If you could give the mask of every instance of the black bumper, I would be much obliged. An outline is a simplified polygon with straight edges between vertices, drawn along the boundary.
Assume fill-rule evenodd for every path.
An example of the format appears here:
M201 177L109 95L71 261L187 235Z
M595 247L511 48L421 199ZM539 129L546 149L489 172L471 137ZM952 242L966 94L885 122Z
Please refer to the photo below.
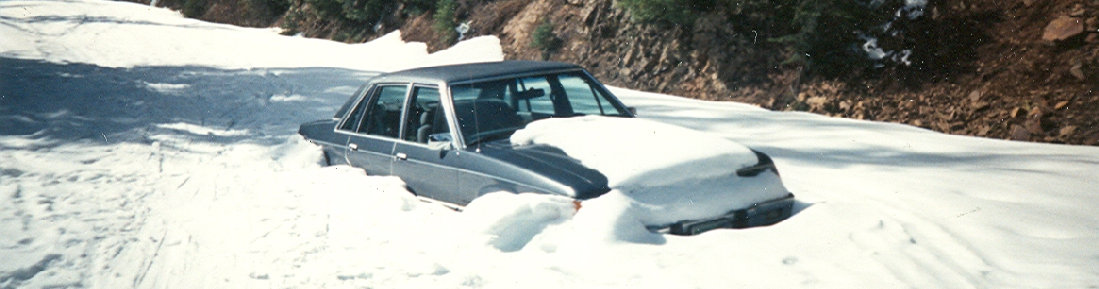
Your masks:
M710 230L722 228L742 228L771 225L791 217L794 201L794 194L788 194L787 196L767 202L755 204L747 208L732 211L724 215L715 218L702 220L688 220L676 222L667 227L667 232L674 235L696 235Z

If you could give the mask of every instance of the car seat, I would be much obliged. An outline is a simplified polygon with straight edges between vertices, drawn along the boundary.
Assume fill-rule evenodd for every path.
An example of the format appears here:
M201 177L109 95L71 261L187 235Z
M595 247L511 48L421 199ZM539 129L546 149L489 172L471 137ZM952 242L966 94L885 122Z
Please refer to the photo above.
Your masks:
M466 138L479 133L498 130L508 128L517 128L523 126L523 120L518 115L515 110L502 100L490 99L477 99L479 100L457 101L454 103L460 129Z
M416 138L417 142L423 143L427 143L430 135L434 133L433 130L436 116L438 109L438 104L428 106L425 110L420 116L418 126L416 133Z

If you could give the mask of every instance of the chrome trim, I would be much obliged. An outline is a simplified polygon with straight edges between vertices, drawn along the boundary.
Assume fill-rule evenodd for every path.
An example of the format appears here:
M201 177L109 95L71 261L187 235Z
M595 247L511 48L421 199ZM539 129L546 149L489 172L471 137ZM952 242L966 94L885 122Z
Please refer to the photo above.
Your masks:
M346 147L347 144L341 144L324 141L323 140L309 139L309 141L314 143L316 144L333 146L334 147Z

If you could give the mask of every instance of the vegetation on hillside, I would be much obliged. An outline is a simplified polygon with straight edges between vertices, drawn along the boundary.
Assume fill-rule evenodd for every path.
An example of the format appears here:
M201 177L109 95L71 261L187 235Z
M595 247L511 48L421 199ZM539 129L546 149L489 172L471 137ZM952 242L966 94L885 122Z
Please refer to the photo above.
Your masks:
M618 5L629 12L633 21L642 25L692 27L697 19L718 13L740 30L753 32L757 38L776 44L788 56L780 64L804 67L807 75L837 77L863 74L867 69L885 66L910 66L921 63L923 55L905 56L904 62L869 58L865 46L869 39L875 39L874 45L882 44L882 51L902 51L907 41L903 22L918 22L918 14L903 10L905 0L850 1L842 0L618 0ZM268 15L284 15L278 23L287 34L303 33L309 36L352 42L365 41L395 29L409 18L430 13L437 43L451 44L458 38L455 29L460 6L477 4L467 0L161 0L180 9L186 16L200 18L207 14L216 3L233 2L242 10L260 10ZM547 31L536 31L532 45L547 55L561 45L561 40ZM538 29L553 29L544 22ZM900 55L886 55L898 60Z
M630 12L632 21L653 25L694 26L694 20L711 13L722 13L726 20L742 31L752 31L757 34L764 33L766 40L779 45L789 55L781 64L805 67L807 73L828 77L837 77L863 74L867 69L885 66L911 66L919 59L900 59L907 36L903 28L913 22L918 22L922 7L906 7L903 0L853 1L847 0L719 0L715 1L693 0L620 0L618 4ZM882 48L881 52L897 51L891 59L881 59L891 55L874 54L877 48ZM891 50L879 47L877 43L887 43L894 46Z
M541 51L543 60L548 60L551 54L557 51L562 45L563 40L553 32L554 26L553 22L545 18L532 34L531 45L532 47Z
M457 33L455 29L457 25L455 18L456 3L452 0L437 0L435 10L432 19L433 19L433 23L432 27L437 36L438 41L448 44L453 44L457 39Z
M286 16L281 22L281 26L287 34L305 33L310 36L319 37L325 37L340 41L353 42L367 41L377 34L387 32L392 29L386 26L398 26L404 17L419 15L432 11L436 5L436 0L292 0Z

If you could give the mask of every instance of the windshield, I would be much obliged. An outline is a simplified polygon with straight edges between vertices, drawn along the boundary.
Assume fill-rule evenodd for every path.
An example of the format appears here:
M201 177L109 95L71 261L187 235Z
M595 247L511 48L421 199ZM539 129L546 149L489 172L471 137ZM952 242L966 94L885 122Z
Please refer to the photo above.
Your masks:
M552 117L568 117L588 115L619 116L628 116L627 111L592 79L582 72L563 73L522 77L454 85L450 89L460 129L465 143L471 145L484 141L505 138L532 121Z

